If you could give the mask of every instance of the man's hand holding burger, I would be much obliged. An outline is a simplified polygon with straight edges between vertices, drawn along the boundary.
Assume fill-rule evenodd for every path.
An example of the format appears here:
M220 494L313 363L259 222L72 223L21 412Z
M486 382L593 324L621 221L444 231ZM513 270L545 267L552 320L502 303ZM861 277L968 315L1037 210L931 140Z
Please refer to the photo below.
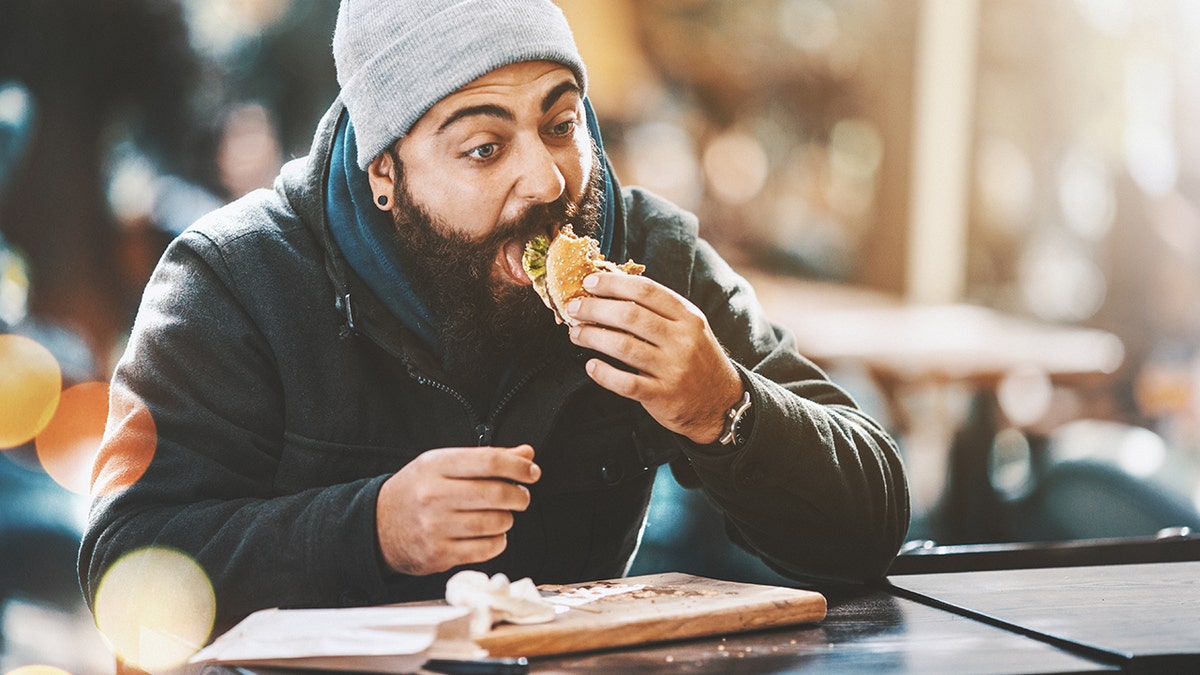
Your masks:
M726 411L743 396L742 381L718 342L702 312L691 302L664 286L640 274L645 268L631 261L621 265L604 260L594 239L576 236L568 224L553 241L536 240L527 247L524 266L538 292L560 322L569 324L572 342L614 358L635 371L622 370L600 359L591 359L585 367L593 380L610 391L637 401L663 426L700 444L713 443L722 433Z
M596 358L586 364L587 373L602 387L641 403L648 413L666 428L702 445L717 441L725 422L725 412L742 397L744 385L710 328L707 319L697 307L673 291L646 277L601 271L585 278L582 285L592 295L577 298L569 302L567 312L580 322L570 329L571 342L614 358L637 372L628 372Z

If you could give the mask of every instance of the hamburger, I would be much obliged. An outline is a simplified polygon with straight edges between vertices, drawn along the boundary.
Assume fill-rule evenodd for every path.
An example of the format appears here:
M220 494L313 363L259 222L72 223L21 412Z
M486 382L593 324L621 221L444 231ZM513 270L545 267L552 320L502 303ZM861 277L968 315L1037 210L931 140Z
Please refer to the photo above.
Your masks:
M575 235L572 225L566 223L552 241L543 235L537 236L526 245L522 258L522 266L532 282L532 286L544 302L554 313L557 322L574 326L580 322L569 316L565 309L568 303L575 298L592 295L582 287L583 279L592 273L604 271L640 275L646 267L630 260L622 264L616 264L605 259L600 252L599 242L592 237Z

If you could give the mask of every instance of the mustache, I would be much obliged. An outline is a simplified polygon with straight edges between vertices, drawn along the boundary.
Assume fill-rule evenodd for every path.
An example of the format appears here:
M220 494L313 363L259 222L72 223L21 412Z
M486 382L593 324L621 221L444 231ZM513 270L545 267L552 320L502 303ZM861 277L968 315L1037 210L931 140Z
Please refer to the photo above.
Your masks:
M493 245L515 239L527 241L540 234L550 237L555 233L549 230L577 218L579 211L577 204L564 193L552 202L531 205L514 219L500 224L488 238Z

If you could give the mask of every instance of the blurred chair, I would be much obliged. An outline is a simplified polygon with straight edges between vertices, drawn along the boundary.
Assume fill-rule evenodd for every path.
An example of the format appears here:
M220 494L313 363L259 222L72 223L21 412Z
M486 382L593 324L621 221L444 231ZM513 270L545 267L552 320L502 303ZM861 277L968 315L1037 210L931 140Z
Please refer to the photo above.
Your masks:
M1026 497L1014 506L1011 525L1019 541L1041 541L1133 537L1151 537L1165 529L1186 528L1200 533L1200 512L1189 496L1200 489L1200 466L1187 454L1168 446L1161 437L1150 430L1117 422L1096 420L1079 420L1065 425L1051 434L1047 440L1033 488Z

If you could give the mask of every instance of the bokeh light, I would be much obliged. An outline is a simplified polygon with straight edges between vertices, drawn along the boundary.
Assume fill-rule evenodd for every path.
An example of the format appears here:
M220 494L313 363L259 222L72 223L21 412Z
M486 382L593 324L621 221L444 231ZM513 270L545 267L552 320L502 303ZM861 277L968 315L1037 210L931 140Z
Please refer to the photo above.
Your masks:
M0 321L12 325L20 324L26 317L28 312L28 301L30 281L28 265L23 258L14 252L0 246Z
M1180 161L1173 131L1173 117L1175 94L1170 63L1156 55L1144 53L1131 55L1126 62L1125 84L1126 122L1124 133L1125 157L1126 168L1134 182L1151 196L1160 197L1168 193L1175 185L1178 179Z
M828 192L829 204L839 213L850 216L862 216L868 212L874 200L876 176L882 161L884 149L882 137L875 125L864 119L846 118L838 121L831 130L828 150L830 177Z
M156 425L150 411L141 399L127 389L118 385L112 392L110 416L112 422L106 430L95 460L91 491L94 497L110 496L130 487L142 477L152 460L157 446L157 436Z
M45 665L26 665L7 672L6 675L72 675L67 671L56 667Z
M761 191L769 174L769 164L766 152L757 139L746 133L738 131L729 131L714 138L704 151L703 164L709 187L714 195L723 202L734 205L746 203Z
M1052 401L1053 387L1048 374L1038 367L1029 366L1014 369L1004 375L997 388L997 399L1002 410L1011 423L1020 427L1034 424L1048 412Z
M1168 454L1168 450L1162 437L1148 429L1137 427L1131 427L1126 433L1123 439L1117 459L1118 463L1122 469L1134 476L1145 478L1155 475L1164 467Z
M49 350L29 338L11 334L2 334L0 338L0 449L12 448L23 444L34 438L51 420L59 401L62 379L60 366Z
M976 188L980 205L985 217L985 224L1003 234L1018 235L1029 225L1028 215L1032 208L1034 193L1034 171L1028 156L1017 144L1007 138L993 136L981 140L976 162Z
M94 606L97 625L113 652L124 661L147 671L156 672L181 666L208 641L214 624L216 607L215 595L208 577L198 563L185 554L173 549L150 547L134 551L121 557L106 572L98 588Z
M787 42L800 49L812 53L822 53L830 51L837 43L841 33L837 14L826 0L785 0L779 4L778 17L778 27L780 34Z
M1019 273L1021 294L1026 306L1038 317L1050 321L1079 322L1091 318L1101 307L1107 295L1107 281L1102 271L1084 247L1072 238L1051 232L1035 236L1021 256Z
M1014 427L1008 427L998 432L994 439L988 460L988 470L989 482L996 491L1009 500L1016 500L1028 495L1034 484L1032 451L1028 439L1022 431Z
M647 122L630 129L624 143L632 184L638 184L683 206L694 208L699 198L697 178L700 172L696 148L689 133L681 126L668 122Z
M1074 147L1065 152L1058 168L1058 198L1065 222L1074 233L1087 240L1098 241L1104 238L1111 228L1116 214L1116 196L1113 190L1109 169L1103 158L1080 147Z
M264 31L284 18L291 3L286 0L186 0L183 5L188 19L191 42L200 53L219 58L231 56L242 44L254 39Z
M91 481L92 466L103 437L108 408L108 385L101 382L88 382L73 386L62 392L57 410L49 423L36 438L35 445L42 468L61 486L77 494L88 494Z

